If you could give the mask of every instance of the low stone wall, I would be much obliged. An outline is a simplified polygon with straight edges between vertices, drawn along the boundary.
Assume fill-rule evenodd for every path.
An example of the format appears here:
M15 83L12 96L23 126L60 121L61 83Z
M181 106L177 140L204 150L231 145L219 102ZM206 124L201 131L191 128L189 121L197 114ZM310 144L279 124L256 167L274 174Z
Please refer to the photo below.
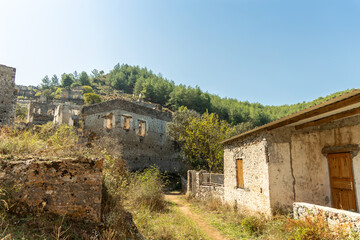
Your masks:
M188 170L187 190L187 194L200 199L205 200L211 198L219 198L222 202L224 198L223 175L224 174L219 174L207 173L206 171L202 171Z
M42 160L36 159L18 160L0 159L0 184L4 188L10 189L11 195L11 200L17 203L16 205L23 206L20 210L20 214L24 214L30 212L38 212L53 213L59 215L65 215L74 219L95 222L101 222L101 201L103 161L82 158L76 159L62 159ZM19 210L14 210L19 214Z
M200 185L199 190L196 197L197 197L200 199L205 200L211 198L217 198L223 201L224 197L224 188L223 186L207 185L209 186L204 185Z
M340 227L345 230L349 231L353 231L360 234L360 214L356 212L352 212L333 208L327 207L307 203L297 202L293 203L294 217L296 219L303 219L306 217L315 217L320 216L328 223L330 228L334 229Z

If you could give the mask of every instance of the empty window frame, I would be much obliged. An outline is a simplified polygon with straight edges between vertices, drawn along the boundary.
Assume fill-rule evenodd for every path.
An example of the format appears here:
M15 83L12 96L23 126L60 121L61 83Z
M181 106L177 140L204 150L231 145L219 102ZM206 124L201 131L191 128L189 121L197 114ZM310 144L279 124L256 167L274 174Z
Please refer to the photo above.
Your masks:
M139 125L138 135L144 137L146 132L146 122L144 121L140 120L138 121Z
M105 120L105 124L106 128L107 129L109 130L113 128L113 113L111 113L109 114L105 116L104 115Z
M238 159L236 160L237 178L237 187L240 188L244 188L244 184L243 169L243 159Z
M106 121L106 128L108 129L112 129L112 118L107 118Z
M131 117L129 116L123 116L124 118L124 129L126 130L130 130L130 123Z

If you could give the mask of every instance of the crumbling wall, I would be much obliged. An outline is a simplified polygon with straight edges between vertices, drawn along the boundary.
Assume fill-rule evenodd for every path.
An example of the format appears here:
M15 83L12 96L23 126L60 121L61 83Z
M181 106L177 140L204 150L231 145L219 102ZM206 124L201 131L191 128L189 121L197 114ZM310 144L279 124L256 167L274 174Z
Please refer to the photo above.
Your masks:
M54 114L56 106L55 104L48 102L31 102L28 105L27 123L38 124L45 124L48 122L52 122L54 119Z
M10 125L14 122L16 109L16 98L15 81L15 77L16 69L2 65L0 65L0 126L3 125Z
M299 202L295 202L293 205L294 219L305 219L306 217L315 218L320 217L330 225L328 226L332 229L341 228L342 231L346 231L350 233L353 232L360 234L360 214L358 213L327 207L307 203Z
M100 222L101 218L101 202L102 176L103 160L94 160L82 158L76 159L64 159L42 160L33 159L21 160L0 159L0 183L2 187L10 188L13 201L17 202L19 206L27 206L21 211L30 211L52 213L59 215L64 215L76 219L96 222Z
M54 115L54 121L53 119L54 124L67 124L71 126L74 126L79 127L79 126L81 107L76 105L70 105L60 104L55 108Z
M187 180L187 193L185 194L204 200L212 198L217 198L223 201L224 197L224 187L223 183L224 179L224 174L208 173L206 171L202 171L188 170L187 175L188 179Z

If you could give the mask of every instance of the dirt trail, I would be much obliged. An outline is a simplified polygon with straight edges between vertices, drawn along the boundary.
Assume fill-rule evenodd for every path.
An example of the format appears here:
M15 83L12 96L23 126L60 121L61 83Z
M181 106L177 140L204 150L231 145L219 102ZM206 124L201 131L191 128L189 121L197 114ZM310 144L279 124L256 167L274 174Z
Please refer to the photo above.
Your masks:
M221 234L217 229L207 223L203 220L201 218L198 214L191 212L191 209L187 206L185 204L184 200L179 197L181 195L165 195L166 200L168 200L174 202L182 213L194 221L200 228L202 230L207 234L207 236L214 240L229 240Z

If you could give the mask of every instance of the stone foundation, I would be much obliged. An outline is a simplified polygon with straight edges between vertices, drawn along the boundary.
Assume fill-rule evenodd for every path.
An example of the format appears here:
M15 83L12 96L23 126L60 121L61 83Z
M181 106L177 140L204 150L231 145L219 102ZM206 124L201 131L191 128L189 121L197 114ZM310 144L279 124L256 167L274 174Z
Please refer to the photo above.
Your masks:
M294 219L303 219L306 217L315 217L320 216L328 223L330 228L334 229L340 227L345 230L349 231L353 231L360 234L360 215L359 213L342 210L333 208L327 207L306 203L298 202L293 203Z
M0 159L0 183L3 188L7 188L11 193L11 200L21 206L26 206L21 210L21 214L25 214L29 212L42 212L63 215L78 220L83 220L93 222L101 222L101 201L103 161L82 158L76 159L65 159L43 160L32 159L17 161L6 159Z

